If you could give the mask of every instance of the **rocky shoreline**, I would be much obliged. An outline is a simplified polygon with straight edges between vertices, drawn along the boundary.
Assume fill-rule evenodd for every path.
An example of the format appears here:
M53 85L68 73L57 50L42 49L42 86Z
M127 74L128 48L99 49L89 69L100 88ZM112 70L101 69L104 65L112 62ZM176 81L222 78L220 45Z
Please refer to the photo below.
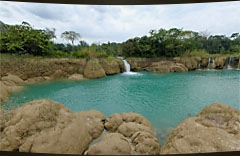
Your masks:
M161 146L153 131L151 123L141 115L136 113L116 113L108 117L98 111L94 110L78 112L74 113L62 104L48 100L34 100L14 110L6 110L0 109L0 151L16 151L23 152L46 153L73 154L95 155L99 154L108 155L115 155L117 154L124 155L157 154L192 153L234 151L240 150L240 111L226 105L218 103L213 104L205 108L196 116L185 120L174 129L169 136L164 146Z
M110 75L121 73L125 71L125 67L123 62L120 58L100 59L72 59L68 58L56 59L45 59L39 60L27 58L25 59L20 59L16 58L7 62L1 62L0 79L0 83L1 87L0 92L0 104L5 101L7 97L10 93L18 91L22 89L24 84L31 84L46 81L58 79L66 79L75 81L78 80L83 80L104 77ZM229 64L231 65L231 68L240 68L240 57L219 57L211 58L189 57L176 57L174 58L128 58L127 60L130 65L132 71L147 71L163 73L174 72L185 72L194 70L199 69L221 69L228 68Z
M129 113L113 114L109 117L96 110L85 111L74 113L63 105L53 101L47 100L36 100L28 103L14 110L5 110L1 107L1 103L5 100L10 93L23 89L25 84L29 84L57 79L82 80L102 77L109 75L120 73L125 71L125 67L121 59L114 58L109 60L105 59L47 59L38 61L29 59L21 60L14 60L13 62L1 63L0 80L0 150L43 153L87 154L121 154L125 155L136 154L157 154L190 153L232 151L240 150L240 111L226 105L217 103L211 105L205 108L196 116L185 120L174 129L169 136L164 146L161 146L159 141L153 131L151 123L145 118L139 114L135 113ZM199 69L223 69L228 67L230 61L232 68L239 68L239 57L231 58L232 62L226 57L207 58L185 57L183 58L157 59L137 58L128 58L127 61L131 66L131 71L147 71L164 73L171 72L184 72ZM214 59L214 63L210 61Z

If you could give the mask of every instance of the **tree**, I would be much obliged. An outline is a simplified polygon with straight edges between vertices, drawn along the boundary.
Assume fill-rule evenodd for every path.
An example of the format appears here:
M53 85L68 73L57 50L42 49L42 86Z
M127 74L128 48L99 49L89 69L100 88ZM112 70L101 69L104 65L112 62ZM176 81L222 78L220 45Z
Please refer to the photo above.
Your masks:
M77 40L79 40L81 38L80 34L73 31L66 31L61 34L61 38L65 39L66 40L71 41L72 45L74 45L74 41Z
M46 34L44 30L39 30L33 29L33 28L30 24L26 22L22 22L22 24L20 25L8 25L4 24L3 23L0 37L0 41L1 53L12 53L23 54L42 55L48 55L49 52L52 47L52 43L50 40L50 35Z
M51 28L47 28L43 31L46 31L44 32L50 36L50 38L54 40L54 38L57 38L55 32L57 31L55 30L57 29L53 28L49 29Z

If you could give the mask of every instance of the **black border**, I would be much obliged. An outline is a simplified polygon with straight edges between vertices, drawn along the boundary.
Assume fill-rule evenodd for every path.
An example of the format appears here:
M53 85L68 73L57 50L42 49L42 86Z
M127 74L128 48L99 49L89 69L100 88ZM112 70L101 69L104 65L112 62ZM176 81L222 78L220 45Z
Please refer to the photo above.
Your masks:
M217 2L227 2L240 1L238 0L5 0L3 1L21 2L29 2L46 3L50 3L69 4L80 4L99 5L145 5L162 4L179 4L194 3L198 3Z

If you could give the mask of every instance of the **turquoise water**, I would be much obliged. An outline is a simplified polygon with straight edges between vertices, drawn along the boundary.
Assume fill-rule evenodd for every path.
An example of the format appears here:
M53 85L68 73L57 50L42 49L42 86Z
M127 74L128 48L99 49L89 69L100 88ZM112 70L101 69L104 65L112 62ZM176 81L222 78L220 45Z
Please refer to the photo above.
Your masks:
M198 113L206 106L216 102L220 102L234 107L240 109L240 70L223 70L221 71L199 71L180 73L174 73L162 74L147 72L140 72L136 75L131 75L119 74L98 79L94 79L77 82L57 81L46 83L27 86L25 90L11 95L8 101L5 102L3 106L6 108L10 105L15 107L35 99L49 99L60 102L76 113L77 112L83 110L97 109L108 116L113 113L130 112L136 112L141 114L147 118L152 123L154 128L158 131L158 136L160 140L164 140L171 129L176 127L179 123L188 117L196 115Z

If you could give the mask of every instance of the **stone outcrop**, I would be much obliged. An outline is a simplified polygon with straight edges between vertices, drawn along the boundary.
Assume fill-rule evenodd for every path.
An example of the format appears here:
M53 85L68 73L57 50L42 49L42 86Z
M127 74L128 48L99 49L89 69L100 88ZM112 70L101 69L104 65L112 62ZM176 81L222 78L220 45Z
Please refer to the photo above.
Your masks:
M87 148L89 143L95 138L101 135L104 126L102 120L105 120L106 116L97 111L88 111L77 113L73 113L63 105L49 100L36 100L26 104L19 108L10 112L8 116L2 116L2 109L0 117L1 121L0 150L13 151L27 152L48 153L59 153L78 154L82 154Z
M107 75L110 75L120 73L121 69L120 70L120 66L118 62L119 61L115 61L117 60L113 58L114 59L104 59L100 61L100 63L104 70Z
M97 59L92 59L94 60L90 60L88 61L84 70L84 76L88 78L97 78L106 76L106 74L104 70Z
M185 120L176 127L172 132L168 138L165 145L162 147L161 152L162 154L187 153L196 153L211 152L232 151L236 151L240 150L240 111L226 105L218 103L216 103L207 107L200 112L196 117L190 118Z
M183 64L179 62L180 61L180 57L178 63L177 61L168 60L161 58L155 58L157 59L149 58L129 58L127 60L131 66L131 70L136 71L141 71L145 70L147 71L163 73L174 72L184 72L188 71L188 68Z
M218 69L223 69L225 67L227 62L226 61L227 57L216 57L215 60L215 68Z
M120 136L131 145L131 154L159 154L160 152L160 144L158 140L153 132L151 123L145 118L141 115L136 113L129 112L131 113L123 113L119 114L117 113L113 114L108 118L106 119L105 126L106 129L113 134L117 133L122 135ZM112 153L105 153L108 154L114 154L114 152ZM101 146L101 142L103 143L105 142L99 141ZM97 148L94 146L93 144L94 148ZM91 150L91 145L90 148Z
M177 63L180 63L184 65L185 65L185 68L186 66L188 70L194 70L198 68L198 62L196 58L192 57L181 57L179 62Z
M72 75L71 75L67 78L70 80L77 81L82 80L86 80L86 78L83 78L85 77L81 74L74 74Z
M6 100L7 97L10 93L19 91L23 89L23 87L18 84L23 84L25 83L22 79L15 75L9 74L8 75L1 78L0 83L0 106L1 104L4 100Z
M0 107L0 150L5 151L15 151L24 152L45 153L74 154L111 154L109 155L118 154L122 154L126 155L133 154L159 154L160 150L160 144L159 142L153 133L151 123L141 115L136 113L130 113L114 114L107 120L105 115L100 112L95 110L85 111L74 113L61 104L50 100L34 100L36 101L29 102L18 108L10 111L4 110ZM119 116L121 116L122 124L116 128L114 133L109 133L102 137L100 141L90 145L91 142L99 137L103 134L105 124L118 120ZM114 123L108 124L112 129ZM130 130L123 130L127 128Z
M131 153L131 147L129 141L122 135L118 133L112 133L108 134L101 139L101 141L89 147L88 151L84 154L91 155L130 155Z

